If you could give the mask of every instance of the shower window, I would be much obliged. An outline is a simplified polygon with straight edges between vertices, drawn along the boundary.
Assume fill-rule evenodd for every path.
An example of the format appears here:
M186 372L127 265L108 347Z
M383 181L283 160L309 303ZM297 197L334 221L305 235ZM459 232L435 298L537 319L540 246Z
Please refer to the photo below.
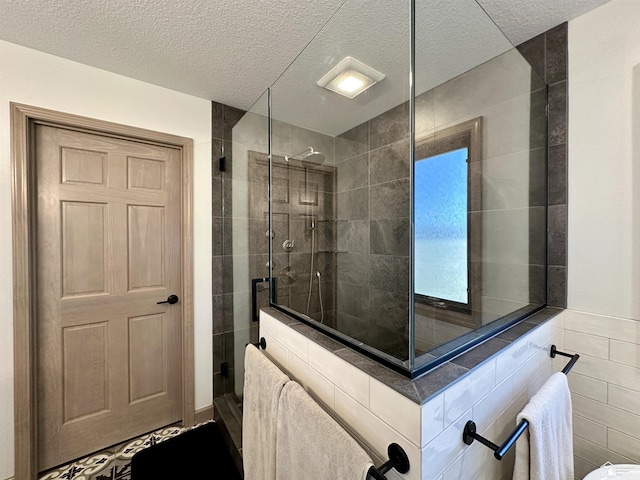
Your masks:
M416 302L450 311L452 315L457 316L457 324L476 326L472 316L472 308L477 310L475 303L480 301L477 295L473 295L472 281L479 283L479 277L471 275L471 252L472 238L478 239L480 230L479 217L471 214L473 204L479 205L480 186L471 173L473 166L481 162L481 117L426 136L416 143L415 186L415 276L414 285ZM473 248L480 248L476 241Z
M420 185L415 194L415 286L416 298L420 301L426 301L438 306L468 307L469 302L468 285L468 231L467 176L468 148L465 147L418 160L415 167L415 177L416 185Z

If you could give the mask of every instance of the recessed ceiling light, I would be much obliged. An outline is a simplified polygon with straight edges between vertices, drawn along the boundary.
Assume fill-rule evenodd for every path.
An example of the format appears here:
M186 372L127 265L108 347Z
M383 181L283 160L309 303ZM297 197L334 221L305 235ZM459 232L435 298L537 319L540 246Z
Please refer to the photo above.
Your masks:
M335 66L316 83L318 85L351 99L355 97L375 84L385 78L385 75L357 60L352 57L346 57Z

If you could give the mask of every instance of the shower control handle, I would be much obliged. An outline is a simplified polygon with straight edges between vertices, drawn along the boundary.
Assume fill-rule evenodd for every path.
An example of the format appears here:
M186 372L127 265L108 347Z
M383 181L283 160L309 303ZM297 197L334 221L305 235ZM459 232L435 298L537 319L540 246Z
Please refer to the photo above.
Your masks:
M165 304L163 303L173 304L177 303L179 301L179 297L176 295L171 295L166 299L168 300L157 302L157 304Z
M294 240L293 240L288 239L283 242L282 247L285 252L291 252L294 248L295 244Z

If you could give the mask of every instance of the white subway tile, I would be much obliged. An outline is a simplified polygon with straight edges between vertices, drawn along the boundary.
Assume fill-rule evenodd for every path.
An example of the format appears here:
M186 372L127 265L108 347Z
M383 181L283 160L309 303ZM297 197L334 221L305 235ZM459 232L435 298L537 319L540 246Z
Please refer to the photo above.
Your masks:
M426 478L433 478L443 474L446 469L454 459L469 447L462 441L462 435L466 422L471 419L471 409L460 416L459 420L454 423L444 430L442 434L425 446L422 450L422 466L423 476L428 475Z
M513 377L510 376L497 386L487 395L474 405L472 410L473 414L473 419L480 429L485 428L494 422L497 417L514 399Z
M579 436L574 436L574 456L596 465L602 465L607 462L610 462L615 464L620 463L625 464L634 463L631 459L613 451L595 444Z
M308 356L309 340L305 337L293 329L283 323L263 312L261 316L261 329L263 326L263 322L266 323L266 327L270 335L281 343L289 350L295 353L300 358L306 362L308 362Z
M533 355L540 351L544 351L550 358L550 348L552 343L551 341L554 336L562 330L554 328L554 324L550 322L546 322L530 332L523 338L527 341L530 350L529 355Z
M602 421L606 421L607 427L612 428L637 438L640 436L640 416L595 401L575 394L572 399L573 401L573 410L575 414L587 418L602 419Z
M511 434L518 423L517 421L517 417L529 400L526 390L521 392L521 393L514 397L513 401L502 411L498 415L495 421L491 424L487 430L490 440L499 445ZM488 452L493 459L490 449Z
M622 318L598 315L571 310L567 310L565 318L565 327L566 329L619 340L631 342L640 344L640 322Z
M495 360L492 360L473 371L458 381L444 392L444 427L446 428L459 418L463 413L471 408L478 400L482 398L494 388L495 384Z
M516 369L526 361L529 355L529 347L527 342L521 340L516 342L506 349L501 352L496 358L496 383L500 383L507 377L513 374Z
M421 406L373 378L370 378L370 411L407 438L418 447L421 447L421 426L417 419L419 419L421 414Z
M431 399L426 403L422 405L421 420L421 429L422 433L421 442L421 447L423 447L439 435L444 429L444 394L439 394L439 395Z
M540 373L544 373L547 379L553 373L553 360L545 350L536 350L536 353L525 362L514 374L514 392L518 393L523 390L528 390L529 385Z
M370 386L369 382L370 378L367 374L313 342L309 342L309 365L325 377L330 381L364 406L369 408Z
M607 427L586 418L573 414L573 428L574 434L586 439L601 446L606 447L607 445Z
M502 479L505 473L510 480L513 474L513 469L506 466L504 461L496 461L492 456L491 460L485 462L471 470L467 470L463 472L464 476L457 478L472 478L472 480ZM473 475L473 477L469 477L469 475Z
M574 370L572 370L568 377L569 386L572 394L577 394L603 403L607 403L607 383L601 380L598 380L578 373Z
M613 429L608 429L608 448L629 458L635 462L640 462L640 439L626 435Z
M613 384L609 384L608 389L608 399L607 403L612 406L626 411L640 416L640 394L636 391L621 387Z
M335 408L335 385L332 383L292 352L289 350L288 361L288 367L291 374L310 394L315 400L320 402L327 409L333 411Z
M575 365L572 371L594 378L614 384L635 390L640 391L640 369L607 360L597 358L586 355L581 355L580 359Z
M596 357L607 359L609 358L609 339L599 336L568 330L565 335L565 348L568 353L577 353L590 355Z
M478 472L486 470L487 464L496 462L490 451L485 446L475 440L464 452L448 465L443 475L444 480L455 480L471 478ZM491 436L491 432L487 430L478 432L485 437ZM482 477L485 478L495 478L493 477Z
M609 359L614 362L632 366L637 368L640 367L640 344L625 342L611 339L610 342L610 355Z
M576 456L574 459L574 467L575 479L578 480L582 479L589 473L599 468L599 465L596 465L593 463Z
M263 331L261 326L261 331L260 333L261 337L264 337L267 343L267 349L263 351L271 360L283 370L288 371L288 351L280 342L276 340L270 335L264 331Z
M402 446L409 458L410 464L410 470L403 478L411 480L420 480L421 463L420 450L411 442L376 416L370 411L337 387L335 394L335 411L338 417L348 425L380 458L387 458L387 449L389 444L395 442Z

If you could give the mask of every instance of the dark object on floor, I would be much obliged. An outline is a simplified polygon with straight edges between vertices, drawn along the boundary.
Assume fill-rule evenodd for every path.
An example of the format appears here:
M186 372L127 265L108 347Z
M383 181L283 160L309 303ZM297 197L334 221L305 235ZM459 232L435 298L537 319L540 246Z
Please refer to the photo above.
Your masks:
M131 467L131 480L147 480L201 478L220 480L241 480L228 450L216 424L211 422L186 432L136 453L132 458Z

